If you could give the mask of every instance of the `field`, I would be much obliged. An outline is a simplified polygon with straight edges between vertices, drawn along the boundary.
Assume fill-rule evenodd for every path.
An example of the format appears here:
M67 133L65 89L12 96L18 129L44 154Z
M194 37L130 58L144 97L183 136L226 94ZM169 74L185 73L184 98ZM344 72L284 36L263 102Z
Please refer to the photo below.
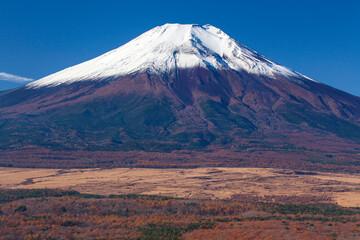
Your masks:
M316 172L266 168L196 168L180 169L176 168L164 169L140 168L92 169L39 169L17 168L0 168L0 188L9 189L24 189L57 188L78 191L82 193L106 195L113 194L132 194L157 195L180 198L195 199L223 199L244 200L286 203L334 203L344 207L360 207L360 174L332 173Z
M265 168L235 168L206 167L202 168L170 168L166 169L146 168L82 169L41 169L19 168L0 168L0 239L125 239L129 240L162 239L349 239L360 239L360 174L332 173Z

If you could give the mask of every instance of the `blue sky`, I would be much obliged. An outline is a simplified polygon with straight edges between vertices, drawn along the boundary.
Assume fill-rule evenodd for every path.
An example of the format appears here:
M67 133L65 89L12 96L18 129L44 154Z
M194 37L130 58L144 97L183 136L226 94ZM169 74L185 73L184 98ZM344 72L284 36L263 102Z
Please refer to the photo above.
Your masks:
M37 79L92 58L118 47L151 28L166 23L187 23L210 24L221 29L234 38L278 63L287 66L312 78L360 97L360 1L319 1L315 0L309 1L263 1L187 1L106 1L66 1L15 1L0 0L0 72L10 73L28 78Z

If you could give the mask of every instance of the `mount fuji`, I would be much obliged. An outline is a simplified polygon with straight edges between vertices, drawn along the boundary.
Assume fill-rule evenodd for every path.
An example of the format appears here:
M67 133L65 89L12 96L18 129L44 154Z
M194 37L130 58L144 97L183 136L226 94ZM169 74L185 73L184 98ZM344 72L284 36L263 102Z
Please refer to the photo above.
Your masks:
M209 25L202 26L196 25L167 24L155 28L145 33L121 47L91 60L48 76L34 83L29 85L29 87L36 88L44 86L55 86L61 84L69 84L79 81L113 79L131 74L147 72L151 74L172 74L176 69L203 68L210 68L220 70L230 69L237 71L245 70L250 73L261 75L265 75L273 77L276 74L283 76L301 77L302 75L284 67L276 64L263 56L252 50L237 42L219 29Z
M235 40L219 29L210 25L178 24L166 24L150 30L124 45L101 56L45 77L20 88L0 92L0 161L3 165L21 162L27 166L35 166L34 161L45 166L45 161L52 161L57 166L64 166L64 161L70 166L93 166L101 160L119 166L149 166L148 162L142 162L138 159L152 159L160 153L166 157L159 165L175 161L173 165L202 165L212 158L210 165L263 165L258 161L267 161L266 167L276 165L274 159L298 159L289 164L314 166L318 164L337 165L343 161L344 165L357 166L360 135L360 98L328 86L278 64ZM25 153L32 159L31 164L25 164L23 158ZM73 154L78 154L75 160L71 160ZM130 162L129 153L134 154Z

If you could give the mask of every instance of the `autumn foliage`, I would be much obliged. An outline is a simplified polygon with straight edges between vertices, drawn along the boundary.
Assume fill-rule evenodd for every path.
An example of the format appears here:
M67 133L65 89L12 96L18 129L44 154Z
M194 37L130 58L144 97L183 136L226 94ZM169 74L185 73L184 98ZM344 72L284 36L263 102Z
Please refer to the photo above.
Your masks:
M257 202L233 200L209 200L179 199L157 196L125 195L114 195L106 196L83 194L73 191L68 191L48 189L39 189L35 190L1 190L0 219L0 239L293 239L297 238L306 239L360 238L360 210L355 208L343 208L333 204L291 204L268 202Z

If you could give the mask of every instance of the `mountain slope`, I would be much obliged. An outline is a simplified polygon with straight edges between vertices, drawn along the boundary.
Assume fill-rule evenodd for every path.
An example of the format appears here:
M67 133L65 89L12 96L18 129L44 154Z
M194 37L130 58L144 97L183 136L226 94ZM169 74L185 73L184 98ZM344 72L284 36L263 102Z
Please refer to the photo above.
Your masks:
M213 26L166 24L149 31L119 48L94 59L51 75L20 88L0 93L0 148L6 151L35 146L60 151L108 151L121 152L125 151L170 152L182 150L215 152L219 151L242 152L251 155L255 151L276 152L285 156L294 152L310 159L314 151L326 156L335 149L333 143L355 153L360 139L360 98L315 81L285 67L279 65L239 43Z

